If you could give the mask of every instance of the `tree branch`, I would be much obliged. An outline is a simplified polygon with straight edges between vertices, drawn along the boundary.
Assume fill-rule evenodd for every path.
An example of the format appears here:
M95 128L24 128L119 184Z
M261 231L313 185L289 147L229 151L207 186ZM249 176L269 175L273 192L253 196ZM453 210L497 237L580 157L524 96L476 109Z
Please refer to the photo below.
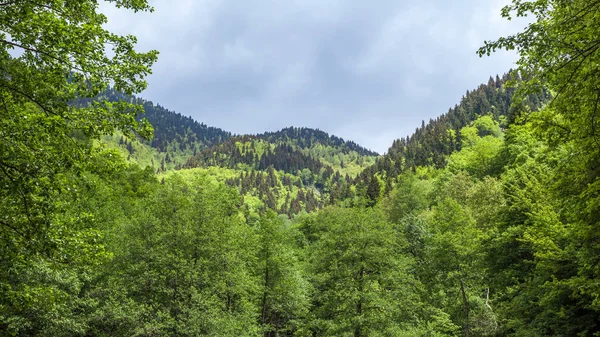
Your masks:
M46 114L47 116L52 115L54 115L51 110L45 107L44 105L28 94L20 90L8 85L4 84L4 85L0 84L0 86L5 88L24 97L34 103L43 110Z
M10 41L4 40L0 40L0 43L3 43L9 45L38 54L44 55L52 59L69 66L71 68L78 71L85 73L86 72L82 69L76 66L71 62L66 61L55 56L50 53L31 47L26 46Z
M555 96L549 104L550 105L552 105L556 100L569 85L571 85L571 82L579 70L580 67L582 66L586 59L586 57L584 57L575 68L568 79L555 95ZM572 62L570 60L568 63Z
M598 108L600 101L600 89L598 90L597 91L597 96L594 104L594 108L592 114L591 125L591 129L592 137L596 146L600 148L600 144L597 137L595 127L596 127L596 123L595 121Z
M589 10L594 7L600 5L600 1L596 1L591 3L586 7L585 7L579 11L575 14L570 16L570 17L565 19L562 24L566 24L569 20L576 21L578 20L580 15L586 15L586 12L589 13L588 9Z
M5 226L9 228L15 232L20 236L26 239L28 239L23 233L13 226L9 224L9 223L2 220L0 220L0 224Z

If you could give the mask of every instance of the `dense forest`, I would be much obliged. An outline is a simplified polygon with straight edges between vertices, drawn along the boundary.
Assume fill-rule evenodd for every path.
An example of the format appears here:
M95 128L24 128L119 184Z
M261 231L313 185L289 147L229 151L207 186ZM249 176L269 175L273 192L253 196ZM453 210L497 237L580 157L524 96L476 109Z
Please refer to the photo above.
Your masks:
M0 336L424 336L600 336L600 133L596 122L600 96L600 2L583 0L514 0L501 11L505 19L529 15L529 24L521 33L482 43L480 57L502 49L519 51L518 68L467 92L454 108L417 128L413 135L396 140L384 156L319 130L292 127L259 135L237 135L205 125L134 96L146 87L145 80L159 53L135 51L136 38L112 34L103 28L107 17L98 13L96 0L77 1L11 1L0 3L0 224ZM118 1L118 5L134 11L152 11L146 0Z

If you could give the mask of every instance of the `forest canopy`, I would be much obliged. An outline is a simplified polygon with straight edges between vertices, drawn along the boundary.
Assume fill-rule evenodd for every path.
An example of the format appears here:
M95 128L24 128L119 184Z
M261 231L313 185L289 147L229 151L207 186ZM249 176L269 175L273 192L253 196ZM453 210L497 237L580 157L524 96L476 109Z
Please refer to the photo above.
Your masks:
M598 336L600 332L600 168L600 152L597 116L600 99L600 0L514 0L500 13L506 18L529 16L531 21L521 33L485 42L478 53L483 57L503 48L519 52L518 68L467 93L455 108L418 128L412 136L397 140L382 157L356 144L311 128L291 128L259 135L236 135L195 122L132 95L143 90L158 52L136 52L136 37L115 35L102 28L108 19L98 11L98 1L9 1L0 3L0 302L0 336L372 336ZM153 10L144 0L107 1L134 12ZM145 107L157 133L142 115Z

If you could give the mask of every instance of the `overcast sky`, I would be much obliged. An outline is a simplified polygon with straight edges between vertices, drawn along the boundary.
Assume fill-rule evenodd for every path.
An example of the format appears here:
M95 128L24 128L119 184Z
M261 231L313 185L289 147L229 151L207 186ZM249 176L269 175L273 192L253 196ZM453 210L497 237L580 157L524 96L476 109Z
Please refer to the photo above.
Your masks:
M318 128L381 153L386 152L393 140L411 134L422 122L440 115L459 102L465 92L488 80L490 75L502 74L514 66L515 54L502 52L482 60L474 53L484 41L518 31L523 24L502 20L500 10L509 0L432 0L410 1L386 0L259 0L250 1L228 0L156 0L154 13L135 13L103 5L102 10L109 18L108 30L138 36L139 50L157 49L161 53L148 80L149 88L140 96L201 122L236 133L259 133L291 126Z

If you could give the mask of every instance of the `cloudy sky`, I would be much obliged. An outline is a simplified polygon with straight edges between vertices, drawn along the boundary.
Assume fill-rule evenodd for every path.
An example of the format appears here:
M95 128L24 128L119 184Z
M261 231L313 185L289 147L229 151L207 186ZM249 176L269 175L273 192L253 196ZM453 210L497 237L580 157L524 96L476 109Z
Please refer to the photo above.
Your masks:
M149 87L141 96L165 107L210 125L236 133L257 133L276 130L288 126L302 126L316 128L356 142L381 153L386 151L394 139L411 134L421 123L444 113L458 102L465 92L488 80L490 75L501 74L513 67L516 56L511 53L500 53L481 60L475 52L484 42L519 30L524 23L504 21L500 16L500 10L509 0L432 0L410 1L384 0L263 0L246 1L232 0L154 0L155 13L134 13L104 5L102 9L110 20L107 28L115 32L137 35L140 50L157 49L161 53L149 80Z

